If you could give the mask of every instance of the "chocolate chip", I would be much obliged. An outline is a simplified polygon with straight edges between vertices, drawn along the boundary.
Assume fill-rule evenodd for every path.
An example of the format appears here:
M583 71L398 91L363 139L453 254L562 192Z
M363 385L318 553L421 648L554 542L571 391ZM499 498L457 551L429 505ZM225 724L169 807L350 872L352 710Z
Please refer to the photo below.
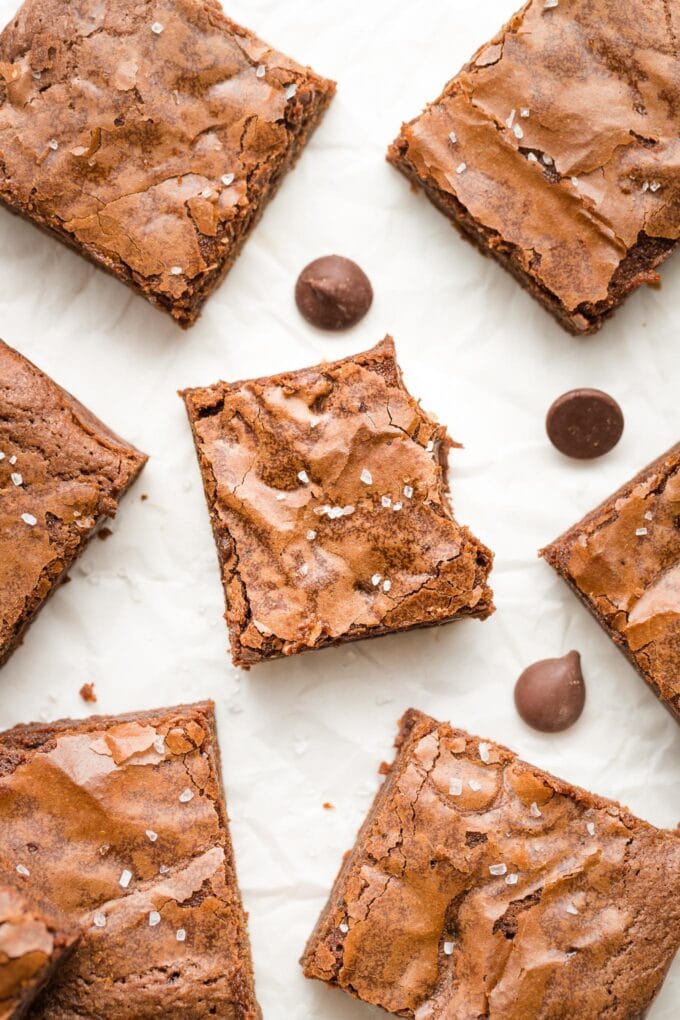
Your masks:
M557 398L548 411L546 422L547 433L554 446L566 456L579 459L591 459L604 455L613 449L621 438L624 426L624 417L618 402L602 391L594 389L577 389L568 392Z
M571 650L565 657L548 659L537 662L525 669L519 678L515 687L515 704L520 715L527 724L543 732L559 732L568 728L577 721L583 710L586 694L579 653Z
M373 298L373 291L369 279L360 267L351 260L335 255L318 258L305 267L298 278L295 291L296 303L302 315L313 325L321 329L340 330L348 328L359 322L370 308Z

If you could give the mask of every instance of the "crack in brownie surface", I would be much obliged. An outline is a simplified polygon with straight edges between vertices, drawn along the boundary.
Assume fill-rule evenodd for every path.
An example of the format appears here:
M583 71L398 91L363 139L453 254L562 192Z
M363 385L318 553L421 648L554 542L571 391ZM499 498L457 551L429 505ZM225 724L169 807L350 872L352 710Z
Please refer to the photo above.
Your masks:
M449 442L445 428L426 415L404 387L390 338L372 350L341 361L268 378L191 390L183 393L191 422L221 565L233 659L240 666L341 641L445 622L463 616L487 617L494 608L487 581L492 554L452 517L447 497L446 458Z
M305 975L325 981L397 1015L424 1020L467 1020L483 1016L495 1020L558 1020L600 1016L620 1020L643 1016L662 982L680 942L680 837L640 821L619 805L572 786L524 762L507 749L411 711L403 718L397 758L344 865L302 959Z
M118 1020L195 1020L213 1015L230 1020L260 1020L255 996L246 921L238 889L221 781L213 704L205 703L131 715L21 726L0 735L0 863L9 869L20 863L28 865L27 888L39 893L84 927L80 944L43 995L31 1016L52 1020L71 1020L76 1016L114 1017Z
M70 926L48 907L34 903L17 884L25 882L23 877L15 881L0 873L0 1016L5 1020L18 1020L28 1015L30 1005L72 949L78 936L78 930Z
M105 425L25 358L0 341L0 665L19 643L23 633L91 537L99 519L116 515L119 501L145 465L146 456L111 432Z
M64 3L59 0L28 0L0 37L0 197L13 209L46 228L139 291L186 326L195 320L202 304L235 259L262 208L301 149L334 93L334 85L284 56L223 16L219 3L208 0L158 0Z
M679 444L650 465L580 522L541 552L544 557L568 583L636 668L660 700L680 723L680 448Z
M493 254L573 333L593 332L630 291L644 282L657 282L656 267L675 250L680 232L678 157L680 125L680 53L677 40L680 15L662 0L638 0L622 5L611 0L574 0L549 6L542 0L531 0L490 43L484 46L420 117L405 126L388 154L392 163L426 189L428 195L486 254Z

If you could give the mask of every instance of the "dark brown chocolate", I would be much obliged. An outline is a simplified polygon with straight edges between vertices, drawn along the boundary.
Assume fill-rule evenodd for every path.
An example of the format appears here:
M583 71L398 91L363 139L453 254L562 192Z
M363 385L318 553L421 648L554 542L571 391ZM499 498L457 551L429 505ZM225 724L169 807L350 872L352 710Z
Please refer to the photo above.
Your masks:
M298 278L295 293L297 305L304 318L314 326L327 330L343 330L356 325L365 315L372 304L373 294L371 283L362 269L352 260L335 255L318 258L305 267Z
M560 732L572 726L581 716L585 703L586 693L579 652L572 651L563 657L541 660L526 668L518 679L515 689L515 704L520 715L527 724L543 732Z
M615 399L601 390L583 388L569 391L556 399L549 409L546 419L546 428L550 441L564 455L577 459L594 459L611 451L618 443L623 433L624 417L621 408Z

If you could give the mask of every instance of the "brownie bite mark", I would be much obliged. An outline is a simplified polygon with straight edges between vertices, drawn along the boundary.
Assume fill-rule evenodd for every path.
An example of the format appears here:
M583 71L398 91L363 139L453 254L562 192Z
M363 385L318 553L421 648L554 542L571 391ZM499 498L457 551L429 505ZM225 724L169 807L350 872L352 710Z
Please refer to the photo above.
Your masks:
M217 0L119 0L115 3L84 0L75 5L57 0L27 0L0 37L0 200L131 286L185 327L194 323L205 300L232 265L267 201L299 154L332 97L336 86L276 51L224 16Z
M0 341L0 666L20 641L23 633L88 542L101 518L115 516L121 497L145 465L147 457L118 437L77 401L19 353Z
M680 723L680 448L680 443L651 464L540 553L568 584L638 671L664 706Z
M680 176L676 167L680 124L680 80L678 76L680 16L665 0L632 0L624 5L611 0L571 0L561 3L530 0L489 44L485 44L420 117L404 125L387 158L424 192L483 253L492 255L572 333L586 334L596 331L629 293L643 283L658 283L657 267L675 250L680 234Z
M213 705L209 702L128 715L19 726L0 735L0 863L7 868L25 860L27 847L32 848L26 888L50 900L83 928L82 939L30 1015L38 1020L65 1020L78 1016L107 1016L121 1020L164 1017L198 1020L212 1015L237 1020L259 1020L245 917L238 888L221 778Z
M304 972L400 1016L424 1020L463 1020L482 1016L494 1020L554 1020L565 1017L604 1017L621 1020L644 1016L680 945L680 838L636 818L618 804L576 788L524 762L507 749L410 710L402 720L397 757L344 864L302 959Z
M14 881L0 872L0 1017L4 1020L17 1020L28 1015L29 1007L71 950L79 934L78 929L71 926L48 907L35 904L18 885L31 876L26 864L18 864Z
M447 452L451 443L444 427L425 414L403 385L391 337L370 351L343 360L277 376L184 391L220 562L233 660L240 666L345 641L447 622L465 616L486 618L494 609L487 581L493 554L452 518L447 489Z

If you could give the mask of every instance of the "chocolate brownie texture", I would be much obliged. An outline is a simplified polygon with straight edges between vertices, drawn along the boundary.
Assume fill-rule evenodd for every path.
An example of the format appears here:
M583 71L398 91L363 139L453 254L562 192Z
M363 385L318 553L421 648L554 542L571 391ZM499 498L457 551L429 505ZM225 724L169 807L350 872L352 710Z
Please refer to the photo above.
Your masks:
M394 1014L424 1020L462 1020L484 1017L494 1020L634 1019L645 1015L680 944L680 836L637 819L617 803L590 794L520 760L511 751L411 710L402 719L397 756L352 850L346 858L302 961L306 975L329 983Z
M88 542L99 520L116 515L119 500L144 466L147 457L119 438L78 402L19 353L0 341L0 665L7 659L38 612Z
M445 428L425 414L403 385L391 337L368 352L304 370L246 382L226 383L184 391L220 562L233 660L239 667L336 643L447 622L467 615L483 619L493 611L492 593L487 584L493 554L452 518L447 489L447 455L450 444Z
M261 1016L255 997L246 921L237 884L221 777L213 706L210 702L121 716L21 726L0 735L0 863L11 868L22 862L30 871L25 887L47 898L83 927L82 939L30 1015L38 1020L69 1020L81 1016L114 1017L118 1020L196 1020L214 1015L227 1020L255 1020Z
M680 12L666 0L632 0L624 5L611 0L574 0L560 4L530 0L488 44L483 46L420 117L404 125L387 158L425 193L482 252L493 256L572 333L585 335L596 331L629 294L643 283L659 283L657 268L676 248L680 234L680 179L675 152L680 125L680 84L678 77Z
M651 464L573 527L540 553L568 584L638 671L664 706L680 723L680 448L680 443Z
M119 0L104 4L96 0L67 3L57 0L27 0L0 37L0 197L10 209L28 218L128 284L186 328L195 321L204 302L230 268L267 201L300 152L333 96L335 85L300 66L224 16L217 0Z
M29 1015L31 1005L41 990L65 960L75 943L79 933L50 908L34 903L10 876L0 873L0 1020L20 1020Z

